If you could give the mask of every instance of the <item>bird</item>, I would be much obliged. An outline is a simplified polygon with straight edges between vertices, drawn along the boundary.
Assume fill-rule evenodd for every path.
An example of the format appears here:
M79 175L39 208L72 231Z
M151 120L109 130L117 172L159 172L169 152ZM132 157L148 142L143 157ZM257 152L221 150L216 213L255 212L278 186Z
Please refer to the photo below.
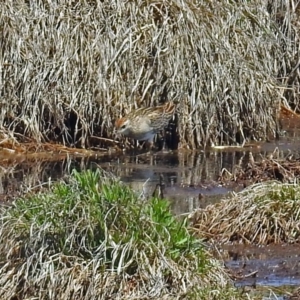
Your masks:
M126 137L134 139L140 141L149 141L151 149L153 146L153 140L156 134L167 126L170 120L173 116L176 110L176 106L173 101L169 101L162 105L153 107L143 108L139 108L130 112L127 116L117 119L115 123L116 132ZM165 147L165 139L164 143L163 150Z

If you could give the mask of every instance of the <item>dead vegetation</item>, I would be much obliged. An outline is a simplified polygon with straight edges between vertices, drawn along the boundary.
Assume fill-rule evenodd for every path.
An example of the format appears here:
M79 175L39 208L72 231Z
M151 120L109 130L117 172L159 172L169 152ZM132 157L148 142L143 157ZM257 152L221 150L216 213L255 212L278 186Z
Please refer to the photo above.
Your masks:
M225 199L217 204L208 206L204 209L199 209L191 216L194 230L199 235L208 239L212 239L222 243L234 242L252 244L287 243L291 243L300 242L300 189L297 184L293 184L274 182L271 181L267 183L259 183L248 188L237 194L235 194L229 199Z
M291 153L282 158L279 157L279 150L276 148L272 154L266 157L260 156L260 158L255 161L253 156L251 152L247 156L245 155L240 159L238 164L234 167L232 172L227 171L229 170L223 169L219 178L219 182L225 185L228 185L233 183L240 184L247 186L250 184L262 182L270 180L276 180L289 183L298 182L300 177L300 158L295 158Z
M208 239L216 240L222 243L234 242L252 244L287 243L293 243L300 242L300 188L298 184L300 176L300 158L294 158L292 154L280 158L280 153L277 148L273 153L266 157L255 160L250 152L250 158L243 156L231 172L224 169L219 179L222 184L232 185L233 183L249 187L238 193L234 193L229 197L216 204L207 206L205 209L198 209L191 215L192 225L197 234Z
M34 139L26 137L20 134L16 133L13 136L13 133L6 130L0 130L0 152L1 166L4 166L14 162L18 161L19 163L25 160L33 161L37 159L41 161L46 160L46 161L57 160L64 158L68 155L72 156L92 156L99 155L103 154L103 151L98 151L103 149L94 150L90 150L68 147L62 144L46 142L47 143L37 143Z
M76 5L72 2L51 1L51 5L42 1L3 1L0 13L1 36L0 41L2 52L0 58L1 70L0 126L14 133L20 133L39 142L60 141L63 145L82 147L100 146L113 147L115 136L113 130L114 120L134 108L154 105L172 99L180 102L176 118L169 130L169 146L194 149L202 146L215 145L243 144L247 139L258 140L276 136L278 132L277 115L280 101L286 105L290 97L293 108L297 109L299 101L299 71L297 58L299 47L298 4L294 1L197 1L179 1L175 0L155 1L79 1ZM104 139L90 139L93 135Z

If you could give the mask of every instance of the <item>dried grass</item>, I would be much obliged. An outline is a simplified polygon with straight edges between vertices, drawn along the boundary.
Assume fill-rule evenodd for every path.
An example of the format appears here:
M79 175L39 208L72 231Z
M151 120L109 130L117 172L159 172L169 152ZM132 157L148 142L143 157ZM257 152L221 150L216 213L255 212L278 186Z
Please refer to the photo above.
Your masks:
M247 155L242 156L238 163L232 168L231 172L224 168L221 173L219 178L219 182L226 185L231 183L247 185L270 180L277 180L283 182L292 183L299 182L300 174L300 162L299 158L295 158L292 153L285 154L285 151L280 151L277 147L273 152L267 156L261 155L255 159L251 151Z
M178 133L180 140L179 147L196 148L201 146L242 143L247 139L257 140L275 136L278 131L276 117L280 101L287 102L286 97L291 97L294 107L298 107L299 80L297 55L299 48L297 16L298 8L295 1L187 1L169 0L159 1L80 1L76 3L65 1L51 1L51 5L42 1L3 1L0 12L1 42L1 101L0 126L40 141L62 141L65 145L90 146L97 144L108 144L104 141L89 141L90 136L114 138L113 123L116 118L137 107L155 105L168 99L179 100L177 123L171 130L172 141Z
M264 184L261 183L251 186L239 193L234 195L229 199L224 199L220 203L195 211L192 216L193 224L196 233L208 239L213 239L223 243L234 242L253 243L257 244L280 243L294 243L300 241L300 189L298 185L294 184L284 184L272 181Z

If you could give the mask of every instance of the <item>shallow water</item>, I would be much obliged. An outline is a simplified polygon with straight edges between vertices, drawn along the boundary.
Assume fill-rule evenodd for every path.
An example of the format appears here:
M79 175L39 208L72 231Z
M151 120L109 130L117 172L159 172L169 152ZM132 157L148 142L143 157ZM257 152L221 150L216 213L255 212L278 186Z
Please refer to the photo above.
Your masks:
M240 280L236 279L236 286L258 286L271 286L276 287L283 286L298 286L300 283L300 245L296 244L292 245L282 244L284 245L273 245L259 246L240 245L230 246L231 245L222 246L221 255L225 262L225 265L239 275L247 275L257 271L255 275Z
M101 168L119 177L139 193L146 197L151 196L160 180L162 175L165 186L164 196L169 199L174 213L179 214L185 214L199 207L203 208L207 205L215 202L232 190L236 191L241 190L243 186L234 185L230 186L225 186L217 182L221 172L233 172L236 165L246 165L249 159L249 153L252 153L255 160L260 160L262 156L270 155L275 152L281 159L292 153L295 157L300 157L300 142L291 142L287 137L277 142L263 144L259 147L240 149L211 150L195 152L181 152L155 153L151 155L144 153L120 153L112 155L106 154L96 157L77 158L71 157L55 161L42 162L38 160L34 162L24 161L20 163L16 161L2 166L0 161L0 200L4 201L10 196L17 195L21 185L32 187L47 183L50 179L57 180L71 173L72 169L80 170Z

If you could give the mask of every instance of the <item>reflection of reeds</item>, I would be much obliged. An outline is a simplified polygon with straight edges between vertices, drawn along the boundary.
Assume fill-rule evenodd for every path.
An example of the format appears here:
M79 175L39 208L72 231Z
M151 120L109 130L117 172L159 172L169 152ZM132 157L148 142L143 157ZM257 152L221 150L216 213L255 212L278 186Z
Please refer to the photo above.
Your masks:
M10 199L20 192L29 191L47 184L49 178L55 180L69 174L74 167L79 170L94 169L100 167L112 173L126 182L136 191L143 194L146 198L150 197L159 181L160 174L164 174L166 186L165 197L178 197L168 188L173 185L180 188L178 196L182 199L189 199L195 202L192 207L196 208L199 202L197 194L184 194L184 188L206 189L215 187L220 184L226 186L247 184L256 180L250 177L251 169L249 163L253 154L243 151L219 152L207 152L201 153L181 151L176 153L157 157L153 156L130 157L126 156L119 157L117 162L113 157L84 158L53 154L44 152L37 155L24 155L0 157L2 161L0 168L0 199ZM273 158L268 159L259 153L253 153L256 171L259 180L274 178L266 176L272 174ZM287 157L284 151L275 151L272 157L280 159L279 163L283 166L280 170L284 177L284 168L288 168L290 162L282 160ZM264 169L259 167L265 165ZM17 193L10 193L12 191Z
M229 174L234 174L245 167L253 156L258 163L269 153L260 149L253 149L258 153L252 153L248 151L236 151L218 152L214 151L208 152L197 152L181 151L171 154L160 156L142 156L144 157L126 156L118 157L118 160L114 162L98 162L100 167L110 171L118 177L129 179L132 181L138 180L137 186L141 187L144 183L148 179L157 181L154 184L158 183L160 173L169 175L164 179L170 183L174 183L183 187L198 187L202 184L216 184L221 175L227 170ZM272 155L282 159L286 157L285 151L276 151ZM89 159L93 162L93 157Z
M72 167L73 161L69 158L55 156L55 161L51 161L51 158L43 160L37 158L37 159L26 160L26 156L22 156L23 160L19 160L11 161L8 166L1 166L0 173L0 202L12 200L27 193L34 193L40 190L44 187L49 188L49 183L60 179L69 174L74 166Z
M232 1L222 1L214 3L186 1L143 2L103 1L99 4L95 1L80 1L74 9L73 3L53 1L48 5L36 0L30 1L31 5L22 0L2 2L0 13L2 58L1 103L0 126L33 137L39 141L58 140L68 145L89 146L105 144L105 140L89 140L90 135L113 139L113 121L133 108L152 106L173 98L179 101L177 128L170 130L174 138L179 133L180 141L179 147L198 148L199 146L241 143L247 138L256 139L265 138L276 131L276 111L284 89L278 89L278 84L274 79L280 75L284 84L295 86L299 76L293 62L298 43L294 22L295 12L289 9L294 6L279 0L270 2L267 6L266 1ZM298 88L289 90L295 107Z

